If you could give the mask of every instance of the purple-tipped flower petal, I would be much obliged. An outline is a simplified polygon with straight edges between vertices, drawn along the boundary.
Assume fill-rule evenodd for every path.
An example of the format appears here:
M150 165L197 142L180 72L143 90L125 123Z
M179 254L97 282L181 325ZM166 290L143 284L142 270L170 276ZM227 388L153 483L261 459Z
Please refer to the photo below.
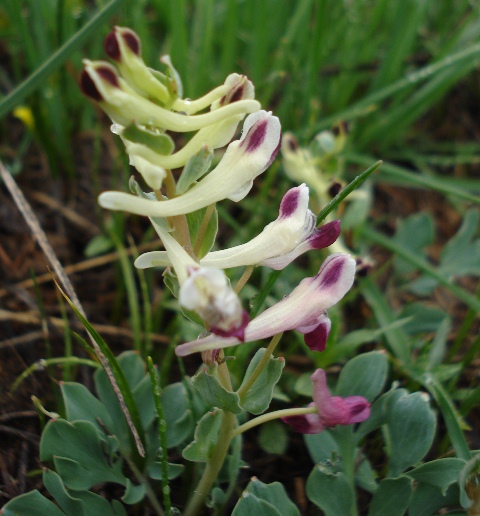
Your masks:
M332 428L338 425L347 425L365 421L370 415L370 403L364 397L358 396L352 396L344 398L336 396L331 396L328 389L325 372L321 369L318 369L312 374L311 379L313 383L313 397L314 403L308 406L316 406L318 413L294 416L290 416L282 418L284 422L292 426L295 431L308 434L321 432L324 428Z
M295 329L312 331L315 327L324 322L325 311L342 299L351 287L353 283L355 271L355 260L348 255L340 253L329 256L323 264L315 277L306 278L286 297L251 321L245 329L245 342L250 342L271 337L282 332ZM231 346L240 343L234 338L221 338L215 335L211 335L204 338L189 342L177 347L175 352L179 356L185 356L195 352Z
M203 266L219 268L223 269L251 265L265 265L277 270L285 267L301 254L311 249L318 249L328 247L336 240L340 232L340 221L330 222L319 228L315 228L315 215L308 209L309 195L309 188L304 184L288 190L283 198L280 207L278 218L266 226L262 232L250 241L235 247L208 253L200 262ZM141 255L134 264L139 268L146 268L161 265L169 265L164 251L153 251Z
M122 210L151 217L167 217L190 213L227 198L237 201L241 200L250 190L254 179L266 169L275 153L280 140L281 130L279 119L264 111L260 111L247 117L245 121L242 136L239 140L230 143L222 159L216 168L184 194L172 199L160 202L136 197L132 195L120 192L105 192L100 195L99 202L102 207L114 210ZM236 106L240 102L235 102L210 113L215 113ZM254 139L257 144L260 139L262 143L258 146L252 144ZM208 115L196 115L200 117Z

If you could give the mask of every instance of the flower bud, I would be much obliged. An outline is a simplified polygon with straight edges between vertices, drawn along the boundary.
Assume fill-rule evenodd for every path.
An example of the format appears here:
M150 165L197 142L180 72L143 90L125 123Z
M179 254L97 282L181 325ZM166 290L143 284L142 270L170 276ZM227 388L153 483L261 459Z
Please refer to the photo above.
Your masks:
M116 62L119 69L123 77L131 87L143 95L152 97L164 105L171 101L170 92L166 85L161 82L145 64L141 56L141 41L135 32L128 28L119 27L115 27L113 31L107 35L104 41L104 48L107 55ZM167 77L163 76L166 84L168 81ZM164 74L157 74L159 78Z

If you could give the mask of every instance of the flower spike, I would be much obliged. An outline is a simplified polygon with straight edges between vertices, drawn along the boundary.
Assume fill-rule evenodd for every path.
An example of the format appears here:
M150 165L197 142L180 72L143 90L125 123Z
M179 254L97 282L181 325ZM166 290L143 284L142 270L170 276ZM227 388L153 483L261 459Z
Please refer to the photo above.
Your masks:
M359 396L351 396L344 398L337 396L331 397L327 384L325 371L318 369L312 374L311 379L313 383L313 398L314 402L308 406L316 406L318 413L294 416L280 418L298 432L308 434L313 434L318 433L327 428L332 428L338 425L347 425L361 422L366 420L370 415L370 404L366 398Z
M290 295L286 297L251 321L245 328L245 342L250 342L271 337L279 333L294 329L305 334L306 341L312 349L323 349L328 334L324 325L328 325L325 319L325 311L340 301L351 287L353 283L356 263L349 255L339 253L332 255L326 259L315 277L303 279ZM176 355L183 356L211 349L218 349L228 347L239 343L238 338L222 338L213 334L203 338L180 345L176 349Z
M230 143L220 163L204 178L184 194L176 198L161 202L145 199L141 199L132 195L120 192L104 192L99 197L99 204L105 208L115 210L122 210L141 215L152 217L168 217L192 212L227 198L237 202L247 195L253 184L253 180L269 166L277 154L281 138L281 130L278 118L264 111L260 111L247 117L240 140ZM234 106L237 102L213 112Z

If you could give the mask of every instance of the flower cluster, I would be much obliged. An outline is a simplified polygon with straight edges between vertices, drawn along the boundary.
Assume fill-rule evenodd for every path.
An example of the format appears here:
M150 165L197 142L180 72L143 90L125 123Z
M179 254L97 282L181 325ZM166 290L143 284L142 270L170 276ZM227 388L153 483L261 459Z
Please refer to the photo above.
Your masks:
M100 106L112 120L112 131L120 137L130 158L130 163L142 176L150 191L144 193L135 180L131 180L131 193L108 191L100 195L99 202L102 207L112 210L120 210L149 217L166 250L142 254L134 264L139 268L160 266L173 268L178 282L178 298L181 306L201 317L210 333L207 337L177 346L177 356L210 351L216 356L217 350L243 342L259 340L293 329L304 334L305 343L311 350L322 351L325 347L331 324L326 311L339 301L353 285L356 264L349 254L333 253L324 263L316 276L304 279L289 295L251 321L223 271L228 268L260 265L279 270L284 268L305 251L329 247L339 238L340 224L337 219L317 228L315 215L309 208L309 189L304 182L286 192L280 204L278 217L264 228L262 232L250 241L233 248L211 251L213 240L205 253L198 253L186 215L196 214L202 217L202 229L207 226L217 203L226 199L239 202L249 193L255 179L270 166L281 146L281 126L278 118L263 110L254 98L254 87L246 76L230 74L224 83L197 100L184 99L181 81L168 56L161 58L166 73L149 69L141 58L141 41L131 29L117 27L105 39L104 50L112 62L85 60L80 83L83 92ZM333 425L336 419L329 418L318 387L314 399L323 416L307 428L319 429ZM194 133L183 148L177 150L171 132ZM216 167L209 171L214 151L229 144ZM340 418L339 423L360 421L354 406L350 415ZM240 139L232 141L238 125L244 119ZM335 397L329 404L336 410L343 406ZM177 178L171 170L183 167L183 171ZM299 428L303 425L286 421Z

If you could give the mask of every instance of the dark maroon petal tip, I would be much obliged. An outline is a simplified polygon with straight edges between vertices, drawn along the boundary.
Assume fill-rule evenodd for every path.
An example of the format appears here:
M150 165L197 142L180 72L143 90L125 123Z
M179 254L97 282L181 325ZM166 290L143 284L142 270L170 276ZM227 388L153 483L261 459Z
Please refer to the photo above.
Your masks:
M326 345L329 334L329 330L327 324L321 323L315 329L308 333L304 334L304 341L311 351L323 352L326 348Z
M120 50L116 36L116 31L112 31L105 37L104 44L104 50L108 57L115 61L120 62L121 60L121 55Z
M292 135L289 135L287 142L289 149L294 152L297 151L298 147L299 147L297 139Z
M288 416L280 418L283 422L291 426L294 431L305 434L316 434L321 432L324 428L320 416L316 415L317 417L313 418L306 415L296 415L294 416Z
M237 327L233 328L229 330L224 330L220 328L212 326L210 329L211 333L226 338L233 337L237 338L241 342L245 342L245 329L248 324L250 320L249 314L244 310L242 314L242 319L241 324Z
M284 196L281 202L280 207L280 217L282 218L287 217L294 213L297 208L299 203L301 189L296 187L289 190Z
M342 190L343 186L342 182L335 180L333 180L328 189L328 193L331 198L333 198Z
M89 97L98 102L101 102L103 99L94 82L91 78L86 70L83 70L81 75L79 84L81 90L83 94Z
M120 86L119 87L118 77L114 70L114 69L109 66L99 66L96 70L97 74L105 81L109 83L111 86L119 88Z
M122 31L121 35L125 42L132 52L138 56L140 56L141 52L141 47L140 40L137 34L128 28L127 30Z
M312 249L320 249L328 247L336 241L340 234L340 221L336 220L328 223L316 229L308 239L308 241Z

